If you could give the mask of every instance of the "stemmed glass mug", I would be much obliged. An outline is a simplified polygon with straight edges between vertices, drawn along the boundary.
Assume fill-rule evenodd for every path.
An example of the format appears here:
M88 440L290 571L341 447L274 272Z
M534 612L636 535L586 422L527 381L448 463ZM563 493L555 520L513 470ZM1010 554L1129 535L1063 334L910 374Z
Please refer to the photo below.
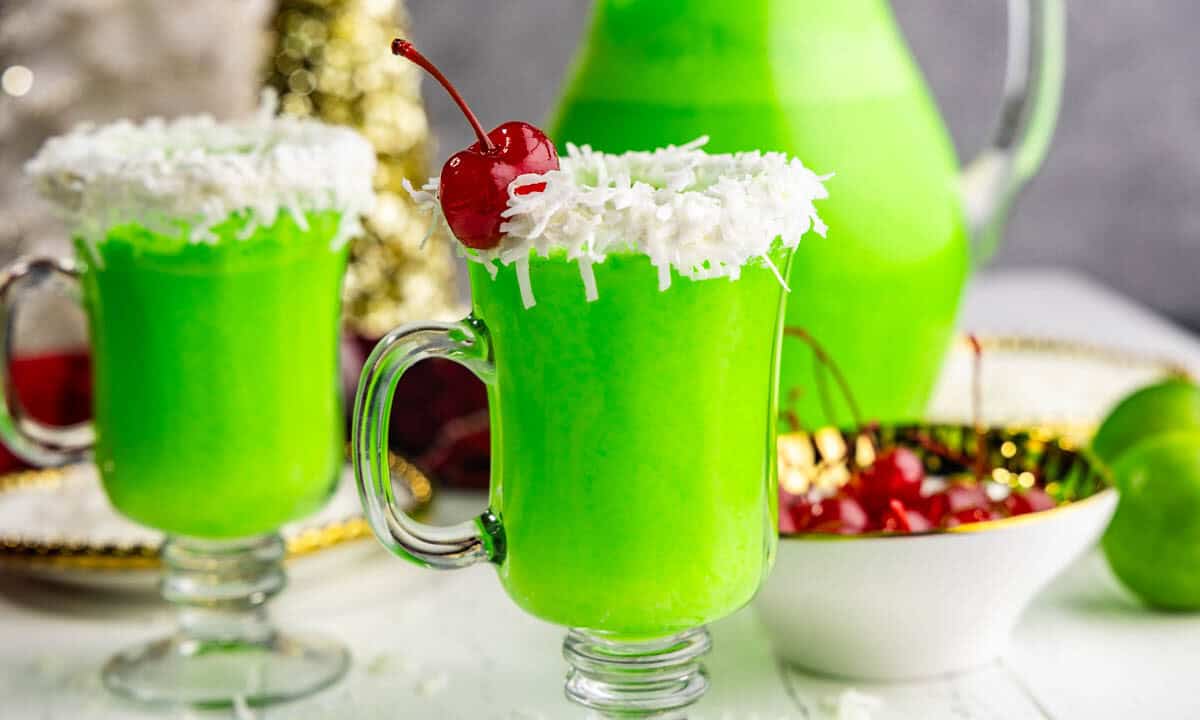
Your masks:
M42 192L66 215L74 241L74 258L22 258L0 274L0 330L2 337L0 436L13 453L38 466L94 459L109 500L124 516L164 532L162 594L178 611L178 631L166 638L119 653L101 671L106 687L139 701L206 706L268 703L306 695L337 680L348 668L349 654L339 643L319 636L280 633L269 621L265 603L285 586L281 525L316 511L328 499L343 466L343 419L338 377L340 289L347 256L345 240L357 227L357 215L370 201L374 154L368 143L349 130L264 115L241 125L221 125L205 117L81 129L49 142L26 168ZM93 352L94 420L74 427L46 427L24 412L8 372L16 321L29 291L54 286L82 299Z
M771 565L776 542L775 423L783 289L775 273L763 263L743 267L739 279L677 280L660 293L660 273L644 254L614 254L593 269L600 296L592 303L583 301L578 268L562 254L530 259L528 273L537 289L537 304L526 309L516 268L500 268L494 280L483 265L470 266L473 313L458 324L425 323L399 328L380 341L364 367L354 414L354 460L368 519L383 544L395 554L431 568L451 569L492 562L509 597L532 615L569 628L562 652L570 665L565 691L571 700L603 712L633 715L676 711L698 700L708 684L699 659L711 647L705 624L730 614L750 601ZM489 507L475 519L452 527L435 527L414 520L396 503L387 466L387 438L393 391L404 372L421 359L448 358L470 369L487 384L491 422L492 463ZM786 271L791 250L779 249L771 254L777 268Z

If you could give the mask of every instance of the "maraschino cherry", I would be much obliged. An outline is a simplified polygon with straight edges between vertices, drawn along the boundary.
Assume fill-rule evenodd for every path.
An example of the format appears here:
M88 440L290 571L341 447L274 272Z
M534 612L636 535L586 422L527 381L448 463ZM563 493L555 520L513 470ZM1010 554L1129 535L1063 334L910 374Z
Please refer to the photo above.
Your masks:
M890 500L898 499L910 507L920 503L922 485L925 479L924 463L912 450L902 446L897 446L876 459L872 465L860 473L854 483L858 498L866 510L873 515L879 515L887 509Z
M894 498L888 502L888 506L883 515L881 528L884 532L897 533L904 533L925 532L932 529L932 523L919 510L907 508L901 500Z
M1024 490L1014 491L1003 501L1003 505L1010 516L1014 516L1044 511L1056 507L1058 502L1041 488L1033 487Z
M941 491L925 499L925 514L932 522L945 526L949 526L971 522L978 522L992 518L991 501L982 485L970 481L970 483L953 483Z
M816 503L798 503L789 508L791 524L795 532L853 535L867 531L870 525L870 518L859 502L852 495L840 493L835 496L826 498Z
M560 168L556 148L543 131L528 123L519 121L506 122L487 133L458 91L441 72L408 41L398 38L392 41L391 50L429 72L446 90L462 111L479 139L467 148L452 155L441 170L439 196L443 213L450 228L458 240L468 247L479 249L494 249L501 241L502 214L508 206L508 187L519 175L544 173ZM542 191L546 185L538 183L522 187L518 192L525 194Z

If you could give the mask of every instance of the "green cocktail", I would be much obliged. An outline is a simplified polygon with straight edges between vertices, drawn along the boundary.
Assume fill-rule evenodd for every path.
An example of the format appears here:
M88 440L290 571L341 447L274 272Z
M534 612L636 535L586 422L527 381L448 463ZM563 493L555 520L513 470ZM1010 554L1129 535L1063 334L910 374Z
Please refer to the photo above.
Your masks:
M176 633L115 655L101 671L105 686L130 699L173 705L265 704L306 695L335 682L348 668L348 654L339 644L319 637L281 633L269 621L265 603L285 586L283 524L316 511L333 489L343 462L343 422L338 363L341 285L349 239L361 228L357 217L373 202L374 151L366 140L347 129L278 116L265 108L254 118L226 125L204 116L80 128L46 143L25 170L64 217L74 239L75 259L31 258L12 264L0 278L0 328L9 328L26 292L57 278L78 284L92 343L94 412L92 423L68 428L44 427L8 396L0 406L0 436L20 457L42 466L94 459L108 497L117 511L166 535L161 551L163 596L181 609Z
M287 215L243 240L236 237L244 223L233 220L218 227L216 243L190 243L130 226L113 229L93 255L87 243L77 243L93 353L97 463L112 505L134 520L169 533L208 538L241 538L274 531L285 523L315 511L328 496L342 464L343 419L338 389L339 296L347 250L331 247L340 219L336 213L313 214L304 231Z
M493 355L500 359L489 395L493 437L491 509L504 519L506 549L498 571L510 595L527 612L556 624L635 636L658 636L700 626L735 611L753 596L770 565L776 534L769 507L775 495L774 420L770 411L776 390L782 286L764 264L745 267L738 281L676 279L660 293L655 270L643 255L613 255L595 269L599 298L585 303L577 267L562 257L533 260L530 272L538 304L524 309L514 269L503 268L494 281L480 265L470 269L475 316L488 327ZM786 252L774 258L784 269Z
M380 540L396 554L425 565L450 569L491 560L512 600L533 615L570 628L562 651L570 666L566 695L587 707L621 715L676 710L698 700L707 684L698 660L710 647L704 624L730 614L752 598L772 563L776 539L775 434L784 285L792 252L809 230L825 231L813 202L826 196L821 179L796 160L778 153L709 155L690 145L616 156L573 147L558 170L520 176L509 184L500 242L470 251L473 313L459 324L420 323L398 329L380 341L366 364L356 399L353 440L356 471L368 519ZM492 453L490 506L477 520L448 529L423 525L396 508L388 471L386 446L393 390L405 370L430 356L456 360L488 384ZM446 224L441 187L433 181L414 197Z

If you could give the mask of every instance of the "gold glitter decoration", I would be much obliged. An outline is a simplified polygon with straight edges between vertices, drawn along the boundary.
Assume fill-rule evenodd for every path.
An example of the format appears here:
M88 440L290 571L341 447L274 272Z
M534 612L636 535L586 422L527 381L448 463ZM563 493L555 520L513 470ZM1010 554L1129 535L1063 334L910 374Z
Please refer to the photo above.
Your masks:
M867 435L860 435L856 438L855 445L856 449L855 454L855 462L860 467L867 467L873 464L876 458L876 449L873 440Z
M365 220L366 234L352 242L350 264L344 291L346 321L354 331L374 339L402 323L417 319L449 319L464 314L457 298L457 277L452 252L445 240L430 238L425 248L421 247L430 220L418 212L400 183L406 178L419 186L428 176L429 127L420 94L419 69L390 55L390 39L408 34L409 22L402 0L279 0L273 21L271 48L265 82L279 93L282 112L349 126L361 132L376 147L379 166L374 184L379 197L375 211Z
M815 446L823 457L835 461L839 461L845 458L847 453L846 441L843 435L836 427L824 427L816 431L813 436Z

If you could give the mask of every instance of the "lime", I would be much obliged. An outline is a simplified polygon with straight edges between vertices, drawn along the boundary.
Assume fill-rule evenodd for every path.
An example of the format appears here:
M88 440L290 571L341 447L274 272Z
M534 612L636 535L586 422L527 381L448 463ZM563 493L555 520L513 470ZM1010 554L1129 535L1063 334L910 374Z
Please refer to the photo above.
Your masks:
M1131 590L1149 605L1172 610L1200 610L1200 430L1168 433L1142 442L1124 454L1112 469L1121 490L1117 511L1102 541L1103 549L1116 576Z
M1165 432L1193 430L1200 431L1200 388L1193 383L1182 379L1171 379L1142 388L1122 400L1103 422L1092 442L1092 447L1097 456L1110 465L1117 463L1122 454L1144 440Z

